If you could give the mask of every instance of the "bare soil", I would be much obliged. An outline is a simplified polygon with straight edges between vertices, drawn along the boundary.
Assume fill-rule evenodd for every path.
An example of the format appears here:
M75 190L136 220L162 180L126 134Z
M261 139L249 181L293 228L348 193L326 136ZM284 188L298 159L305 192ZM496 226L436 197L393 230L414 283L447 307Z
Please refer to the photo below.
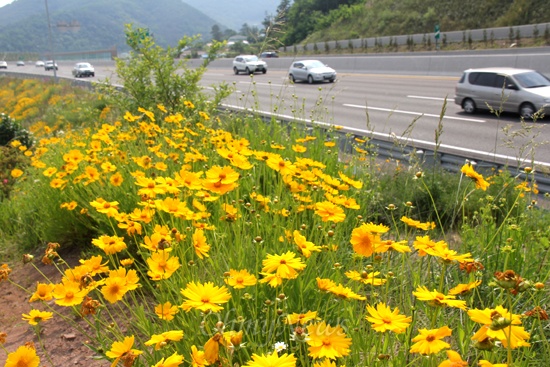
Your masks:
M109 361L96 359L99 358L92 350L85 346L86 338L67 321L55 314L53 318L42 323L42 329L39 340L33 327L29 325L27 321L22 320L22 314L26 314L33 308L48 311L47 307L39 302L29 303L30 295L35 291L37 282L46 282L45 275L51 282L58 282L61 277L58 270L52 265L45 265L40 262L41 256L37 254L33 262L44 275L40 274L31 264L25 264L9 265L12 269L9 279L23 288L19 288L7 281L0 281L0 331L7 334L6 341L3 346L9 353L13 352L20 346L28 342L33 342L41 361L40 366L64 367L69 366L104 367L110 366ZM85 330L90 330L86 324L72 309L58 306L51 300L49 305L57 311L77 323ZM77 264L79 256L74 252L69 254L63 254L63 259L71 265ZM0 366L4 366L8 355L0 349ZM41 347L40 339L45 347Z

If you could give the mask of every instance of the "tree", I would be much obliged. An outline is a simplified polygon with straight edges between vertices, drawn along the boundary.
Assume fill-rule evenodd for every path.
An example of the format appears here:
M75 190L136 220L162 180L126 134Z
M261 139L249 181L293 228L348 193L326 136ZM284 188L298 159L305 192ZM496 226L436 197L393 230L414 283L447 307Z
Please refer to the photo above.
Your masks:
M224 40L223 34L220 29L220 28L216 23L214 26L213 24L211 31L212 39L217 41L221 41Z

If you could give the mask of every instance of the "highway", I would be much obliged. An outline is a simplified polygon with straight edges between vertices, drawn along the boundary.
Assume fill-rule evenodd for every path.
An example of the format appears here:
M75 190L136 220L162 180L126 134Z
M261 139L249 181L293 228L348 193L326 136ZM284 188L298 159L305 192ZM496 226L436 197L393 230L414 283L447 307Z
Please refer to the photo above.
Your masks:
M234 87L235 92L225 101L225 105L241 108L250 108L277 114L343 126L352 134L365 135L388 140L394 136L409 140L409 144L425 148L435 145L440 116L444 112L441 122L440 150L475 158L518 166L530 166L534 164L550 167L550 118L522 125L518 115L508 114L498 117L488 112L479 112L473 115L466 115L454 101L454 89L458 76L379 74L339 72L337 82L310 85L306 83L289 83L286 70L269 70L267 74L243 75L234 75L230 67L210 67L203 77L202 84L207 91L214 85L225 82ZM90 81L101 81L107 77L116 82L115 68L113 62L92 62L96 69L96 78L84 78ZM17 67L10 65L8 72L29 73L47 76L54 74L32 65ZM60 63L57 76L71 78L72 63Z
M441 120L442 133L439 139L443 151L475 157L489 161L507 162L511 165L517 165L517 157L531 163L533 159L550 167L550 146L544 143L550 138L548 118L527 128L521 124L519 115L508 114L498 117L488 112L480 112L473 115L465 114L458 105L454 104L454 88L458 77L339 73L337 83L312 84L288 82L284 71L270 71L266 74L244 75L233 75L232 70L211 69L204 76L203 83L208 86L224 81L234 86L236 92L226 101L227 105L253 109L347 127L353 133L383 138L392 135L408 139L411 144L423 147L434 146L442 112L444 116Z

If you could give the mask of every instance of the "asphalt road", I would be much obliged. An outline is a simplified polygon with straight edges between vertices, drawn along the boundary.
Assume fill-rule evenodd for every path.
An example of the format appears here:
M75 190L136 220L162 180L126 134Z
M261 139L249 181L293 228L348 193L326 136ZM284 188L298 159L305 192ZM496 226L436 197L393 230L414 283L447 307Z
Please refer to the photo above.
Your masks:
M339 73L336 83L313 84L301 83L292 84L287 79L286 70L269 70L267 74L243 75L234 75L231 69L221 68L209 68L201 82L207 90L212 86L224 82L234 86L235 92L225 101L226 105L242 108L253 108L267 112L344 126L352 133L386 139L394 135L408 140L410 144L422 147L434 146L441 113L442 134L439 139L440 150L486 160L517 165L519 160L526 162L520 165L532 165L533 159L538 164L550 167L550 145L546 143L550 138L550 117L526 126L521 124L519 116L508 113L498 117L488 112L481 112L474 115L466 115L454 101L454 87L458 78L454 76L430 76ZM108 77L116 83L113 62L93 63L96 69L96 77L82 79L90 81L100 81ZM53 72L30 65L19 67L10 65L8 71L52 76ZM59 63L58 77L71 78L72 63Z
M550 139L550 118L529 125L533 127L522 126L519 115L507 114L498 117L488 112L482 112L472 115L465 114L460 107L454 103L454 90L458 77L339 73L337 82L310 85L306 83L288 83L285 71L270 71L266 74L244 75L234 75L231 70L210 69L203 78L204 85L211 85L224 81L234 86L236 91L225 103L242 108L258 108L263 111L348 127L350 132L383 138L394 135L408 139L411 144L423 147L436 145L435 135L441 119L442 133L439 139L441 149L452 153L468 155L489 161L507 162L516 165L518 156L527 162L535 160L550 167L550 146L544 142Z

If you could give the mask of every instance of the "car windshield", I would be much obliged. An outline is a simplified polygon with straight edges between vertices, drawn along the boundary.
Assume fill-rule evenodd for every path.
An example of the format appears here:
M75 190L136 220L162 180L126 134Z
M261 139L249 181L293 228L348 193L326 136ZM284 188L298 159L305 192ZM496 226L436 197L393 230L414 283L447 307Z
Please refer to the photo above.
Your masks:
M91 66L90 64L86 63L81 63L83 64L79 64L78 67L81 68L90 68Z
M305 64L308 68L314 68L325 67L325 66L322 62L318 61L312 61Z
M525 88L530 88L545 87L550 86L550 80L542 74L532 71L534 72L528 72L515 75L514 77L521 86Z
M248 56L250 57L246 57L245 60L248 61L258 61L258 57L256 56Z

